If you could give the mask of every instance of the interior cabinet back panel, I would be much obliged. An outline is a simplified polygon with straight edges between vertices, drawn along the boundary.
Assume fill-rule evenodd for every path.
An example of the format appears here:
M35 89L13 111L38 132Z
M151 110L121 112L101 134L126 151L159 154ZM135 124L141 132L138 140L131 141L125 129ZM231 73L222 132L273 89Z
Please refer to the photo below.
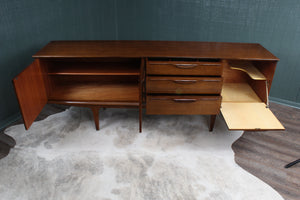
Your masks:
M227 62L224 62L227 64L224 64L223 69L223 82L226 83L245 83L249 82L250 79L248 75L244 72L239 70L231 69Z
M15 78L13 80L14 85L23 118L26 130L28 129L34 121L41 111L47 102L47 97L43 75L42 71L39 64L39 60L36 60Z
M94 60L96 61L76 60L75 61L65 60L58 60L50 61L52 60L47 61L48 70L48 74L53 75L140 75L140 61L138 60L118 62L117 61L113 62L101 61Z
M50 77L50 79L52 88L49 94L49 100L54 101L88 101L111 102L118 102L122 101L129 102L138 102L139 98L139 92L138 81L137 76L80 76L80 79L77 75L62 76L54 75Z

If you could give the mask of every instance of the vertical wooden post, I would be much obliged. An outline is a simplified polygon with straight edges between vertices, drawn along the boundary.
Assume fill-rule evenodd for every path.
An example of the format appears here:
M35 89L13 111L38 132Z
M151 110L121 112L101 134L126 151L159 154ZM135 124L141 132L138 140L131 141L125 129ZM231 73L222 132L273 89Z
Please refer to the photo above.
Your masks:
M213 131L214 126L216 117L216 115L211 115L210 120L210 125L209 130L210 132Z
M141 61L140 69L139 84L139 131L141 134L142 130L142 113L143 97L144 81L145 76L144 74L145 62L145 58L142 58Z
M101 129L99 127L99 110L100 108L96 106L92 107L91 106L92 113L93 111L93 116L95 124L96 130L97 130Z

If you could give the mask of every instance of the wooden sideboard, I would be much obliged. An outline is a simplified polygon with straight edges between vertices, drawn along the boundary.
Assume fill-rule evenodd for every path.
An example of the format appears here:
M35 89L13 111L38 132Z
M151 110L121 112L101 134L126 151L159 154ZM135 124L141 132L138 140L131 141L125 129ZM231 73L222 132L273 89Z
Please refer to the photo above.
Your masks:
M146 114L169 115L185 115L189 114L198 115L210 115L209 131L213 130L216 116L221 112L230 130L281 130L285 129L269 109L268 97L278 59L259 44L241 43L198 42L160 41L52 41L33 56L34 62L12 80L14 85L26 129L28 129L47 103L62 104L87 107L91 108L94 117L96 129L99 130L99 108L104 107L139 108L139 130L142 131L142 109L146 106Z

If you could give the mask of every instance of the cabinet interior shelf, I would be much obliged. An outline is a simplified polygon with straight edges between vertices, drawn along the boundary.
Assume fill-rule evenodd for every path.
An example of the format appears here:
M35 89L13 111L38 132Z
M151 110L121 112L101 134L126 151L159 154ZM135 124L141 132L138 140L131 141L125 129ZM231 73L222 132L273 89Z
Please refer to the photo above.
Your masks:
M136 75L140 75L140 71L139 66L134 63L104 63L94 62L84 63L80 62L78 63L74 62L66 63L55 62L57 63L52 63L48 68L48 74L51 75Z
M261 100L254 91L249 84L245 83L224 83L222 89L221 96L222 94L222 102L261 102Z
M229 63L228 63L231 69L233 69L243 71L248 74L251 79L256 80L266 80L266 78L253 64L249 61L229 61Z
M139 86L135 83L120 84L114 83L101 84L96 82L90 82L88 83L81 82L75 83L70 84L60 85L51 91L49 95L49 101L76 101L99 102L137 102L138 104L139 98Z

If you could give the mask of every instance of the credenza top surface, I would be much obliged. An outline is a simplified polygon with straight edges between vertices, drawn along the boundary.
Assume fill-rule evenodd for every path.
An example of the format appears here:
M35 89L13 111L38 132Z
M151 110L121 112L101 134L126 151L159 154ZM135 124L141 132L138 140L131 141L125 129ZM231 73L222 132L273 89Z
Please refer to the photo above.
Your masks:
M236 43L214 42L203 42L181 41L132 41L124 40L122 41L52 41L33 56L35 58L103 58L107 57L130 58L150 57L173 58L192 58L215 59L228 59L251 60L259 60L278 61L279 59L259 44L255 43Z

